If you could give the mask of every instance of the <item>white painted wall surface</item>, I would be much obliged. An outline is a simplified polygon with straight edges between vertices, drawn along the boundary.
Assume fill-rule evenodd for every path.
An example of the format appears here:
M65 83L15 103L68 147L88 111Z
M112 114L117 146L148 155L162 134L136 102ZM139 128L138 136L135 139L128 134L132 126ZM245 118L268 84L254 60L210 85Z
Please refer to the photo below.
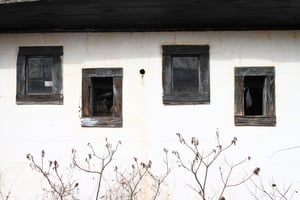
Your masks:
M238 139L238 144L224 156L231 162L237 162L248 156L252 157L251 161L246 163L237 175L241 177L252 172L255 167L261 167L261 179L269 186L274 180L281 189L291 184L296 189L300 187L299 159L300 147L284 151L279 150L300 146L299 134L300 112L299 102L300 96L300 31L263 31L259 32L174 32L152 33L76 33L0 34L0 172L1 176L0 183L2 193L10 192L10 199L15 200L42 199L41 176L30 168L25 154L30 153L38 159L42 149L46 150L46 159L57 159L62 167L71 163L71 149L75 148L82 158L88 151L86 144L90 141L100 152L103 151L104 138L108 138L113 144L120 139L122 142L113 165L120 163L125 167L129 166L133 156L145 160L152 159L153 168L160 172L162 167L162 149L166 148L170 150L183 150L175 134L179 132L188 139L194 136L199 138L201 146L209 149L215 146L215 131L219 129L221 141L225 143L230 142L235 135ZM162 55L161 46L167 44L210 45L210 76L211 102L207 105L167 106L162 104ZM19 46L44 46L47 45L60 45L64 47L63 64L63 85L64 105L16 105L16 61ZM82 128L80 124L81 74L82 68L123 67L123 128ZM276 127L234 127L234 70L234 66L275 66L276 111L277 121ZM174 156L170 153L170 166L172 171L159 199L197 199L195 193L187 186L192 180L185 171L177 167ZM77 179L80 184L79 197L84 200L94 199L95 189L92 184L97 180L86 174ZM241 199L254 199L244 184L237 189L229 189L225 195L226 199L236 200ZM211 176L216 183L219 183L219 173L213 172ZM143 68L147 71L142 80L138 71ZM214 184L209 189L213 194L218 186ZM294 198L300 199L299 195Z

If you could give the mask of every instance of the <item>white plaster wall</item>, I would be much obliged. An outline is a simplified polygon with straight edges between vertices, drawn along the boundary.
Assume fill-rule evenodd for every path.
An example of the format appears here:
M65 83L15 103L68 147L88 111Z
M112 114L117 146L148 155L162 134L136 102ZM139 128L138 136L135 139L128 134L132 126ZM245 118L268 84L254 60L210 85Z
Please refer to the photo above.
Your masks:
M113 143L121 139L122 144L117 154L115 163L130 164L133 155L143 160L152 159L154 169L160 174L162 166L163 148L174 150L182 150L175 133L181 133L188 139L193 136L198 137L202 148L213 148L215 144L215 131L219 130L222 143L230 142L235 135L238 139L238 144L224 156L232 162L240 161L248 155L253 158L246 164L238 175L244 176L258 166L262 169L261 177L268 185L275 181L281 188L292 183L295 188L299 187L300 176L298 172L300 165L299 155L300 147L284 151L279 150L300 146L299 135L300 110L299 106L300 92L300 31L262 31L258 32L174 32L152 33L76 33L0 34L0 158L1 190L4 194L11 190L10 199L41 199L41 177L31 169L25 154L30 153L39 158L39 154L42 149L46 150L47 159L57 159L64 166L70 163L71 149L75 148L84 156L88 151L86 144L90 141L100 152L103 151L104 139L107 138ZM166 44L208 44L210 48L210 71L211 101L209 105L166 106L162 104L162 57L161 46ZM63 65L63 83L64 105L16 105L15 99L16 91L16 63L18 46L39 46L42 45L60 45L64 46ZM80 127L81 69L92 67L123 67L123 128L84 128ZM235 127L233 119L234 105L234 66L275 66L276 111L277 121L276 127ZM172 171L163 190L161 199L196 199L195 193L187 186L191 180L185 171L177 167L174 157L169 154ZM84 184L96 182L92 177L79 178L81 199L94 199L95 188ZM253 199L246 186L226 192L226 199ZM139 73L140 68L147 70L143 80ZM213 181L218 182L218 174L212 172ZM213 193L218 186L213 183L209 190Z

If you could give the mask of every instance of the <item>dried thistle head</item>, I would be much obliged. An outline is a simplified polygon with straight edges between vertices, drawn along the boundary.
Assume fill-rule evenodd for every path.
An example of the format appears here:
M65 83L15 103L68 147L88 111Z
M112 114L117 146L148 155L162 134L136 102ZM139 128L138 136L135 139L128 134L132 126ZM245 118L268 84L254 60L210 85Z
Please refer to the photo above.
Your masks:
M199 145L199 142L197 138L193 137L192 136L191 143L192 145L197 146Z
M150 159L148 163L148 168L151 168L152 164L152 161Z
M52 161L49 161L49 167L51 167L53 163Z
M172 154L176 155L174 156L177 157L179 159L180 159L180 155L178 151L172 151Z
M236 145L237 139L237 137L234 137L232 140L232 144Z
M177 137L178 136L180 143L185 144L186 143L184 139L180 133L176 133Z
M58 162L55 160L54 163L54 168L56 168L56 170L59 166Z
M75 148L74 150L73 148L71 151L72 154L75 154L76 152Z
M260 168L258 167L254 169L253 173L258 176L260 171Z
M168 149L165 148L163 149L164 153L168 154Z
M45 151L43 149L41 152L41 157L44 158L45 156Z
M26 158L31 161L33 158L34 157L30 154L28 154L27 153Z

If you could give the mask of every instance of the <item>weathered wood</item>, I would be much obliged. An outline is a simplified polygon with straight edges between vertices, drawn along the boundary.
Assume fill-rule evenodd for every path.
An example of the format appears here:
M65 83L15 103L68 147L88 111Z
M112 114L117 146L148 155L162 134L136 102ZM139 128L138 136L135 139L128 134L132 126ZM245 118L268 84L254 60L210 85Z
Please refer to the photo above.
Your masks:
M117 76L121 77L123 76L123 72L121 68L86 68L85 67L83 76L84 78L99 77L117 77Z
M82 117L81 120L81 126L84 127L103 127L118 128L122 127L122 119L119 117L106 116L102 117Z
M276 105L275 98L275 77L273 76L267 76L266 79L266 86L268 89L266 93L266 116L274 116L274 113L276 113L275 106Z
M255 116L246 116L248 117L240 116L235 116L235 125L238 126L276 126L276 118L275 116L271 117Z
M163 80L163 104L173 105L196 104L204 104L210 102L210 86L209 63L209 45L164 45L162 48L163 54L163 58L162 62L163 68L163 72L162 76ZM180 58L180 56L186 56L198 58L200 62L197 67L198 79L198 91L189 91L187 86L186 91L181 92L179 91L174 91L174 81L177 81L174 77L175 75L173 72L172 60L173 56ZM179 84L184 84L183 82Z
M61 57L63 53L63 46L41 46L39 47L19 47L18 57L17 62L17 86L16 103L19 104L59 104L57 105L63 104L62 83L62 61ZM44 94L34 93L30 93L28 86L29 77L28 70L29 66L28 65L28 58L40 57L41 56L47 58L52 59L51 67L52 85L52 90Z
M235 76L274 76L275 74L275 72L274 68L270 67L248 67L244 66L246 67L236 67L235 70Z
M209 50L209 46L207 45L164 45L162 46L163 54L163 55L182 54L191 54L189 55L198 54L204 55L202 54L208 54Z
M280 1L276 0L211 0L210 1L204 0L144 0L140 1L136 0L126 0L102 1L88 0L84 1L80 0L66 1L60 0L26 2L14 3L0 3L0 32L46 32L69 31L163 31L186 30L249 30L254 29L258 30L267 29L300 29L300 2L293 0ZM14 0L1 0L7 2L11 2Z
M113 89L114 93L113 102L113 116L115 117L122 118L122 77L114 77L113 80Z
M172 60L171 55L167 54L164 54L162 60L163 71L162 78L162 82L163 86L164 96L170 96L172 92L172 75L171 58Z
M82 70L82 112L81 125L84 127L122 127L122 84L123 68L87 68ZM98 78L108 77L112 77L113 97L112 113L111 116L95 116L93 112L95 104L93 94L94 90L91 83L92 78Z
M199 96L200 96L208 102L210 102L210 74L209 53L208 55L209 50L207 49L207 52L200 55L200 74L199 91ZM208 46L206 47L208 48Z
M235 102L234 106L235 120L235 125L238 126L276 126L275 98L275 67L235 67ZM265 82L263 90L263 115L245 115L244 104L244 76L260 76L265 77Z
M61 46L27 46L25 47L19 47L18 55L21 56L57 56L62 56L63 54L63 47Z
M89 101L89 97L90 79L86 77L85 78L85 73L86 73L83 68L82 73L82 77L83 75L82 80L82 117L88 117L90 116Z
M56 95L41 95L23 96L17 95L16 99L16 103L19 105L62 105L63 103L63 96L62 94L58 94Z
M235 84L234 100L235 98L234 106L235 112L234 110L235 116L244 116L244 76L235 76Z

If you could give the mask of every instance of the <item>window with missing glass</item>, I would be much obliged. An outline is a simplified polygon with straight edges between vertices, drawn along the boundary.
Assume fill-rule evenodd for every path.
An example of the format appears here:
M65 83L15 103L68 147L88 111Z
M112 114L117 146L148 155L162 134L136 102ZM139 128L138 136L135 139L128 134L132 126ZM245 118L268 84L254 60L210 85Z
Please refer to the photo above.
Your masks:
M19 47L18 57L17 62L17 91L16 100L17 104L63 104L62 83L62 64L63 46L40 46L38 47Z
M240 126L276 126L275 100L275 71L274 67L236 67L235 70L235 125Z
M209 45L162 45L163 57L163 103L166 104L182 105L187 104L195 104L210 103L209 59Z
M123 70L120 68L90 68L82 70L82 114L81 125L84 127L122 127L122 84Z

